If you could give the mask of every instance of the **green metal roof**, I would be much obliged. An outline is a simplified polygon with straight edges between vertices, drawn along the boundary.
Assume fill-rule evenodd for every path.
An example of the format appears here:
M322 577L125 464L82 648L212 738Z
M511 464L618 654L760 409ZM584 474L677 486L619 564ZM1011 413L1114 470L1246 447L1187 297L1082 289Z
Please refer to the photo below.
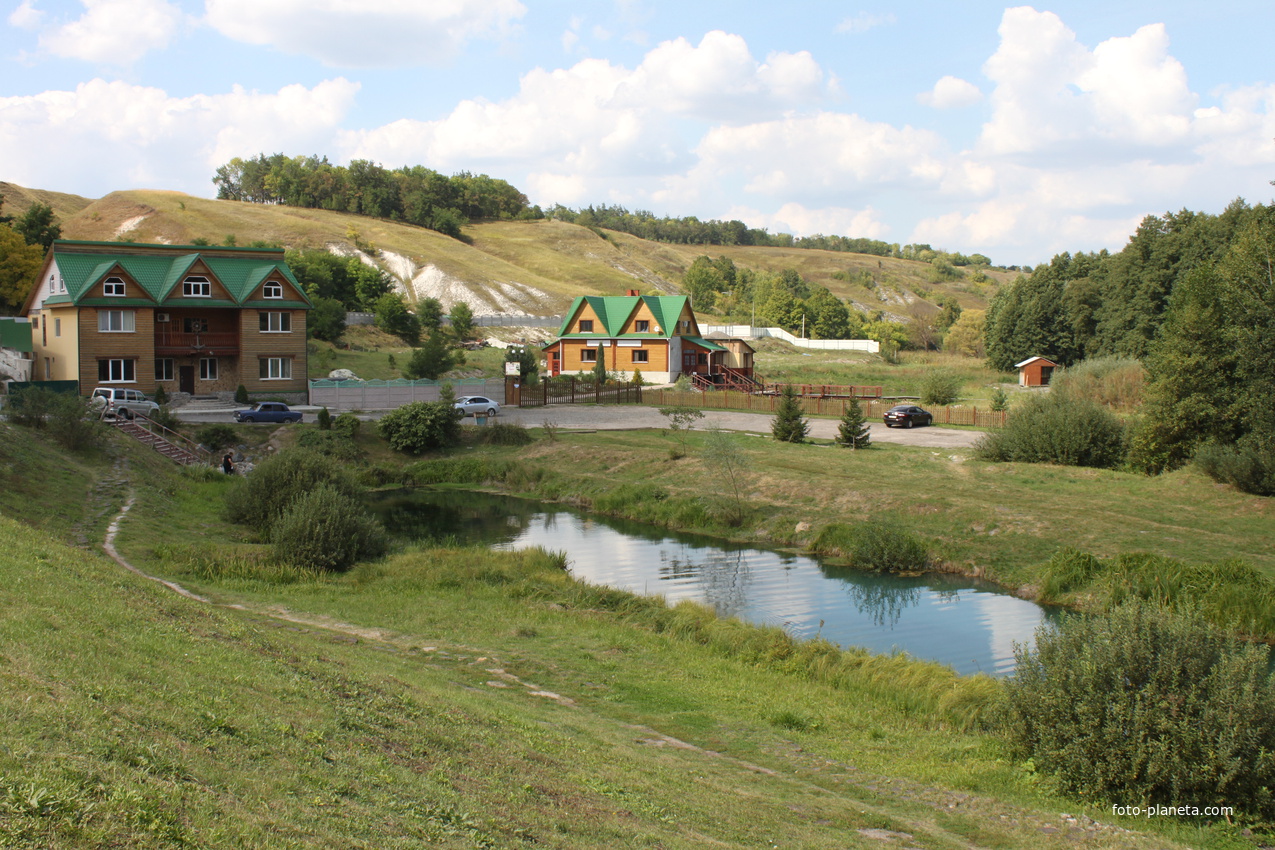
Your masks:
M22 319L6 317L0 317L0 348L7 348L22 352L29 352L33 351L32 327L29 321Z
M311 307L309 299L279 252L278 260L260 256L222 256L226 249L217 249L216 253L204 253L196 249L175 251L167 250L151 255L80 250L87 246L106 248L113 243L74 243L54 242L54 260L65 283L70 300L79 304L88 292L118 268L123 270L156 303L166 302L171 305L178 302L208 306L243 306L245 302L269 275L277 271L296 288L303 303L291 302L290 306ZM195 264L202 260L233 300L183 299L178 286ZM58 251L59 245L66 245L68 250ZM126 300L137 303L140 299L131 298Z
M720 345L711 341L698 337L686 335L682 337L683 340L712 351L726 351L727 349Z
M674 335L678 319L688 301L687 296L578 296L573 302L559 331L559 336L577 338L583 337L668 338ZM640 303L645 304L651 312L661 330L659 334L621 333L622 329ZM569 334L566 329L577 315L581 306L586 303L590 306L605 330L590 334Z

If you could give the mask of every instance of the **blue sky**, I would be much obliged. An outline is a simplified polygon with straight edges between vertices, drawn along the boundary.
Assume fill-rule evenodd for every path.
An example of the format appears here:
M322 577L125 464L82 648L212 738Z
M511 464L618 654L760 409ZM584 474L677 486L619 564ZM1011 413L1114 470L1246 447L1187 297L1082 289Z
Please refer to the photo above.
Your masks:
M1275 75L1267 43L1275 8L1266 2L1059 2L1024 7L990 3L682 2L639 0L9 0L0 9L0 180L94 197L123 188L161 188L211 196L213 171L232 157L269 153L370 159L389 167L421 164L448 174L465 169L507 179L540 205L607 203L664 214L743 219L749 226L802 234L835 233L986 254L1001 264L1036 264L1061 251L1120 249L1143 216L1183 208L1219 212L1235 197L1267 203L1275 192Z

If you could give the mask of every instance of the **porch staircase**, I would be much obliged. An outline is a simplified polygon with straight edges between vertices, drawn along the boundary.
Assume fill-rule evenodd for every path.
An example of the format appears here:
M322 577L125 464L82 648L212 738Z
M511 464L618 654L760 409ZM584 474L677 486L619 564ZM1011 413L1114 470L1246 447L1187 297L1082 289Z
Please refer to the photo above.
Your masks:
M210 465L213 459L210 453L173 431L141 415L136 415L133 420L116 419L113 424L120 432L148 446L177 463L183 465Z

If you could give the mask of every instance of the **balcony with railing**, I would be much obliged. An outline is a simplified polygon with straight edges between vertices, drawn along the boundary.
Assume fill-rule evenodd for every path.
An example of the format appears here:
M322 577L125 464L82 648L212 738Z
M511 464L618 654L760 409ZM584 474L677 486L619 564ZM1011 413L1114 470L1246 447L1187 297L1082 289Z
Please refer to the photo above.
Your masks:
M201 354L205 356L232 355L238 354L240 349L238 333L233 331L226 332L210 331L190 333L157 329L155 335L155 354L167 356Z

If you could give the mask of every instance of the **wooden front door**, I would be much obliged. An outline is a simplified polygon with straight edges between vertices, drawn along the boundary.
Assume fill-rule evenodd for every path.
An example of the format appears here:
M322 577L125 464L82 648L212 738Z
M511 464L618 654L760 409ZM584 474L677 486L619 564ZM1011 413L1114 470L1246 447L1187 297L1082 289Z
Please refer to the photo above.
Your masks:
M193 395L195 390L195 370L194 366L183 365L179 367L179 391Z

